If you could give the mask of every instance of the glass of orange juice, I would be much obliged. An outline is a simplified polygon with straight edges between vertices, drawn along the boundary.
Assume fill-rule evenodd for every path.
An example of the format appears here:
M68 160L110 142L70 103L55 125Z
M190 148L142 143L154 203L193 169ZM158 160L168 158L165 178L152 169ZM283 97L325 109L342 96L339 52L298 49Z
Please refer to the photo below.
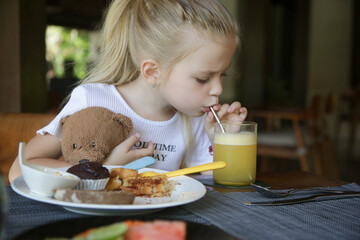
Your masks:
M228 164L225 168L214 170L213 174L214 181L219 184L233 186L237 186L248 185L255 182L256 176L256 166L257 144L257 123L245 121L240 123L230 122L221 122L222 128L219 123L215 123L214 146L213 153L214 151L214 162L219 161L224 161Z

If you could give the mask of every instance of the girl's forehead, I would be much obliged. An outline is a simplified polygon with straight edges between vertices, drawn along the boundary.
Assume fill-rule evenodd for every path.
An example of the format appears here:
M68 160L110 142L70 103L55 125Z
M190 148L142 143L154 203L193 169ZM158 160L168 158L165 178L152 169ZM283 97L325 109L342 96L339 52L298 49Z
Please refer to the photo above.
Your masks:
M177 45L176 55L181 56L170 65L166 64L170 61L161 62L162 68L164 72L171 71L173 67L186 64L190 68L198 68L205 65L207 66L212 65L219 65L219 62L225 62L225 65L230 65L231 58L237 45L237 40L236 36L218 36L215 34L210 33L204 30L197 30L192 27L187 26L182 29L177 36L177 40L179 41ZM213 68L212 66L207 68ZM206 59L206 63L204 62Z
M199 43L199 47L183 59L182 64L186 64L190 68L195 68L198 70L202 69L204 72L207 71L212 70L216 72L228 68L231 62L232 57L236 47L236 39L225 39L219 40L207 39Z
M237 45L236 37L217 37L205 35L200 36L194 36L190 39L187 47L188 49L186 54L185 59L195 59L199 57L203 58L204 56L213 57L230 54L232 55Z
M219 38L198 38L193 40L196 47L188 54L189 57L203 54L207 55L214 54L223 54L231 52L236 49L237 43L235 38L217 37Z
M192 28L194 27L185 26L181 32L181 36L179 37L183 38L184 43L189 45L190 49L192 46L193 50L193 51L197 49L207 43L211 43L228 44L233 42L234 41L235 41L237 45L237 39L235 35L219 35L215 33L203 30L199 30Z

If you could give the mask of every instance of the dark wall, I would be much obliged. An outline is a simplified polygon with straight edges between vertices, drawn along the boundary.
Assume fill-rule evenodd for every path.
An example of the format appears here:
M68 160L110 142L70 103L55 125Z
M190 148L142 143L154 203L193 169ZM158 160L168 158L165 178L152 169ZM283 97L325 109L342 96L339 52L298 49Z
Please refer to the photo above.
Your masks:
M46 24L45 17L45 0L30 1L24 0L2 0L0 4L1 25L0 34L0 101L0 112L45 112L47 103L45 73L46 69L45 62L45 28Z

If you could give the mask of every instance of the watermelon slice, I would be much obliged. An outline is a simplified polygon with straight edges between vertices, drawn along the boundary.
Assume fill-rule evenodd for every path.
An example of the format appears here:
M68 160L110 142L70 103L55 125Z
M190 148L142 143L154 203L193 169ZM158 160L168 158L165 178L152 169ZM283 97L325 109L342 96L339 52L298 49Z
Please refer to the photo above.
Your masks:
M151 222L144 222L136 221L132 222L127 220L128 229L125 234L124 237L125 240L186 240L186 223L181 221L172 221L160 220L156 220Z
M138 240L186 240L186 223L181 221L156 220L147 222L138 220L129 220L124 222L120 222L109 225L96 228L92 228L78 234L70 240Z

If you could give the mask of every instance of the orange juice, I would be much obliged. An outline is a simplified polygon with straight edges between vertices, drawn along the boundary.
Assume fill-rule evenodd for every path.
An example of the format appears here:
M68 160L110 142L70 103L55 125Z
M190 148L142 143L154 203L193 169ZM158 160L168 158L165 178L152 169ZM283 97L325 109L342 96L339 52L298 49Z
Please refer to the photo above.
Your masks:
M248 185L254 182L256 177L256 156L257 142L256 133L248 132L242 133L228 133L224 134L220 133L215 133L214 140L214 161L225 161L227 164L226 168L214 170L214 181L219 184L236 186L243 185Z

